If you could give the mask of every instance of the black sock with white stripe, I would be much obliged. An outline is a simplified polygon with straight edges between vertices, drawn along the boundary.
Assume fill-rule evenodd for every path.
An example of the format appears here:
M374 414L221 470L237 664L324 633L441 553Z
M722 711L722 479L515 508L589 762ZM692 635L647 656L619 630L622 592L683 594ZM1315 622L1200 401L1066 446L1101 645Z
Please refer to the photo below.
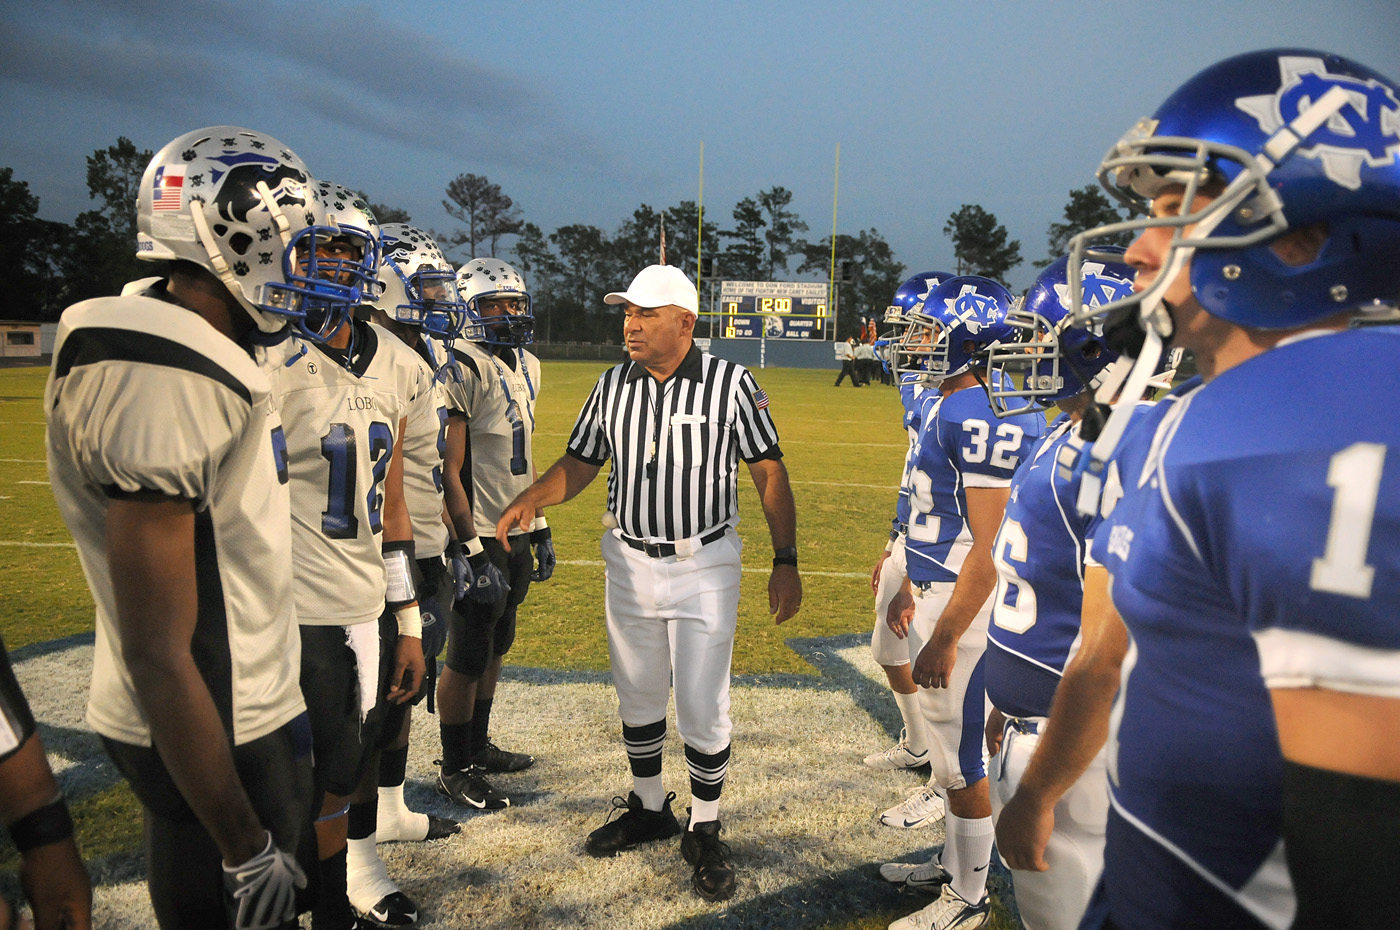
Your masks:
M727 745L714 754L706 754L686 744L685 754L690 777L692 800L692 811L691 824L718 819L718 804L730 759L731 748Z
M665 803L665 795L661 777L662 767L662 750L666 734L666 720L635 727L623 724L623 736L633 780L633 789L647 810L660 811Z

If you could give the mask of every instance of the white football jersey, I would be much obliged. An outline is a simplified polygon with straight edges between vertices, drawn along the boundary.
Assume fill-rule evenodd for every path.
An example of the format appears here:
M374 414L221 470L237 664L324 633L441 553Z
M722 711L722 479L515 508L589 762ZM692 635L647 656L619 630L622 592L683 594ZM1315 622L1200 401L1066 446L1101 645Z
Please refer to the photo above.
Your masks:
M532 439L535 423L535 405L540 386L540 363L534 355L523 349L510 350L505 360L478 343L457 340L453 348L463 376L461 384L450 378L447 383L450 414L463 416L468 422L473 518L478 536L494 535L496 523L510 502L534 482ZM512 527L511 536L521 532Z
M354 355L348 367L321 347L290 337L260 352L260 361L272 383L285 427L290 480L295 594L299 622L308 625L350 625L376 620L384 609L386 577L381 547L384 485L399 425L421 393L429 389L416 354L391 334L369 322L354 322Z
M266 736L305 710L299 686L300 645L292 589L289 501L282 427L267 378L246 352L191 311L152 296L124 296L87 300L66 310L58 327L53 366L45 392L48 473L57 503L74 540L96 606L96 646L87 721L95 732L126 744L150 746L150 732L122 656L106 543L108 501L145 490L194 502L198 618L191 649L226 729L238 745Z
M448 417L446 389L435 377L433 367L415 350L426 387L410 408L403 443L403 489L411 521L417 559L439 557L446 549L449 536L443 517L442 467ZM434 347L440 358L443 349Z

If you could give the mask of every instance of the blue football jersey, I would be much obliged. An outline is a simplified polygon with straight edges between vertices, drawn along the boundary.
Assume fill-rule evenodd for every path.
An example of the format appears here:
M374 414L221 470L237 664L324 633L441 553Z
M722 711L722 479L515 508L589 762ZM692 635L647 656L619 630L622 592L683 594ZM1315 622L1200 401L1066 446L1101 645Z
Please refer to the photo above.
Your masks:
M1277 685L1310 684L1384 693L1400 691L1400 483L1384 461L1389 446L1400 442L1400 423L1392 417L1353 416L1358 382L1382 395L1400 385L1392 360L1400 348L1400 333L1360 330L1298 339L1239 365L1181 399L1156 429L1142 469L1123 471L1124 495L1095 536L1093 553L1112 573L1111 595L1132 636L1110 737L1110 782L1117 827L1110 827L1110 845L1104 882L1116 923L1162 929L1200 918L1202 926L1288 925L1295 907L1279 836L1282 765L1266 677ZM1143 862L1162 861L1164 849L1180 867L1172 885L1144 881ZM1237 920L1201 910L1212 899L1234 902ZM1303 373L1332 373L1309 379L1305 391L1281 391ZM1203 893L1183 892L1182 876L1194 876Z
M971 487L1007 487L1017 467L1046 430L1046 421L1040 413L1021 414L998 421L983 388L974 386L945 395L928 391L909 475L910 501L907 547L908 578L917 583L955 581L972 541L966 522L966 488Z
M917 376L902 376L899 388L903 413L902 421L909 438L909 446L906 453L896 505L896 512L893 528L895 532L902 532L907 526L910 514L909 497L909 478L915 445L917 441L923 407L936 395L936 391L927 390Z

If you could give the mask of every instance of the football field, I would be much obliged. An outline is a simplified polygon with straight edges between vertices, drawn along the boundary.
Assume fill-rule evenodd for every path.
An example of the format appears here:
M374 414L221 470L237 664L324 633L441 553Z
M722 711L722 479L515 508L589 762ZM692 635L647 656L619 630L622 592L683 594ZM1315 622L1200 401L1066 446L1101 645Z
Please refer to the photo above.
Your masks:
M612 795L626 794L629 780L607 668L599 545L605 496L605 473L573 501L548 511L560 564L551 580L531 587L493 714L493 735L504 747L532 753L540 761L531 769L495 782L514 799L511 809L486 815L455 810L432 789L438 747L436 719L417 709L406 793L411 807L465 818L463 835L434 843L381 846L389 871L423 908L423 927L873 928L921 907L931 899L884 884L874 867L890 859L916 860L942 840L941 827L905 832L879 826L877 814L920 784L916 775L876 773L860 765L861 755L887 746L898 731L898 715L867 649L871 619L870 570L885 541L907 442L894 389L834 387L835 370L773 369L754 373L769 396L796 499L804 599L800 614L779 628L769 617L766 590L771 549L754 486L741 468L739 530L745 546L738 633L734 653L734 754L721 811L740 877L737 895L723 906L702 902L689 889L689 869L669 842L603 861L583 855L583 837L606 817ZM0 527L4 636L78 823L78 841L98 889L98 926L152 926L141 878L139 809L82 720L91 658L92 606L75 552L52 499L44 466L42 398L45 368L0 368ZM541 470L561 454L577 411L605 363L545 362L534 451ZM681 745L672 725L664 769L681 816L688 801ZM4 889L13 896L14 850L6 846ZM1006 930L1020 924L1001 906L991 926ZM993 879L993 893L1008 897L1006 872Z

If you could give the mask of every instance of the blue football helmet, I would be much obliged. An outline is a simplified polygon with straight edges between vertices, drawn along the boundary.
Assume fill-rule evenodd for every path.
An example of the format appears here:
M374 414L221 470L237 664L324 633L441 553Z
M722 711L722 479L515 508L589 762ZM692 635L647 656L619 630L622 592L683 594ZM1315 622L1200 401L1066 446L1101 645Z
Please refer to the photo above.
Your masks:
M1014 341L989 347L987 355L988 376L986 385L993 410L999 418L1048 408L1093 386L1095 377L1120 355L1103 340L1102 320L1094 319L1085 327L1064 327L1060 325L1070 311L1069 256L1064 256L1051 263L1036 279L1026 296L1007 314L1006 322L1016 333ZM1106 305L1133 294L1134 269L1121 262L1090 261L1081 264L1081 288L1084 304L1092 308ZM1102 255L1123 256L1123 247L1105 246L1096 251Z
M371 303L399 322L417 326L427 333L449 342L463 334L467 323L466 309L458 294L455 272L431 235L409 224L393 223L381 227L383 257L379 277L382 293Z
M887 308L884 318L885 323L893 324L897 327L893 338L897 338L905 319L905 314L911 309L921 304L938 285L953 276L945 272L932 271L914 275L903 282L895 292L891 305Z
M1107 154L1097 173L1106 190L1141 212L1167 185L1182 185L1187 213L1116 223L1081 234L1072 244L1071 282L1098 237L1162 226L1173 230L1170 258L1150 288L1102 308L1075 301L1075 320L1137 306L1151 319L1161 295L1188 260L1193 294L1208 313L1238 325L1269 329L1296 328L1341 312L1380 312L1396 305L1400 279L1400 87L1357 62L1316 50L1276 49L1239 55L1211 66L1185 83L1149 118L1141 121ZM1290 266L1271 247L1281 234L1312 227L1327 237L1313 260ZM1189 211L1198 191L1221 193L1199 211Z
M482 334L476 340L490 344L519 347L534 342L534 322L532 302L523 278L510 264L495 258L474 258L457 271L458 287L470 318L473 331Z
M990 346L1011 341L1016 331L1005 322L1013 299L1008 290L999 283L980 276L957 276L943 281L926 297L921 306L905 313L908 325L899 343L898 355L901 373L918 373L927 382L938 382L968 370Z

